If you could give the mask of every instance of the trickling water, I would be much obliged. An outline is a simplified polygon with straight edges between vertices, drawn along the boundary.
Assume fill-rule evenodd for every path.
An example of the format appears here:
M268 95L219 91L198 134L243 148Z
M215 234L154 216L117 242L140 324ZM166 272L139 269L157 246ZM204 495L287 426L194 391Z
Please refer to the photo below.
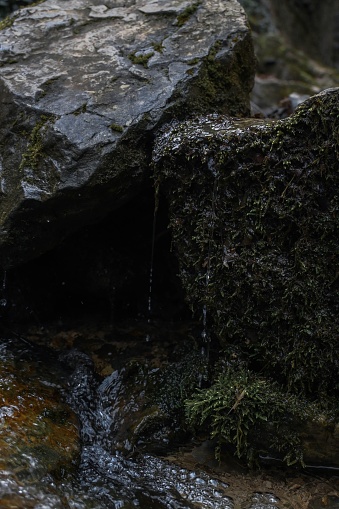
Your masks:
M154 265L155 246L156 230L157 216L159 204L159 186L155 185L154 202L154 208L152 228L151 254L150 263L149 279L148 302L148 310L147 308L148 316L148 323L151 323L152 311L153 311L152 306L153 277ZM150 334L146 334L146 342L151 340Z
M201 455L194 459L195 465L188 469L150 454L135 451L131 444L124 443L124 454L117 445L119 431L130 424L126 420L138 401L133 396L137 390L144 391L144 380L140 378L140 388L135 387L135 381L123 366L102 379L96 374L92 360L88 355L74 349L61 354L58 361L50 351L37 350L25 339L7 340L3 339L0 345L0 394L2 401L0 416L0 505L3 509L14 507L21 509L147 509L234 509L240 505L244 509L278 509L294 507L279 501L272 493L248 491L243 485L244 480L241 476L240 493L245 492L246 502L240 503L230 492L232 487L195 466L202 461ZM81 455L79 467L69 473L53 474L44 448L45 420L52 422L51 417L60 416L59 426L64 426L64 412L55 412L56 406L41 412L39 405L45 405L44 400L52 390L51 405L57 405L55 390L63 392L76 412L80 423ZM32 411L37 415L32 427L37 429L39 440L35 441L30 431L23 436L22 420ZM66 440L67 446L61 448L61 452L71 446L68 436L64 437L64 431L58 432L58 440ZM18 444L22 438L28 437L22 450ZM24 409L15 420L18 405ZM58 453L50 456L53 461L59 461ZM128 383L132 384L133 392L126 390ZM140 345L149 350L150 346L141 341ZM9 456L4 454L7 447L11 447ZM123 407L124 421L120 411Z
M153 276L153 245L152 247L152 257L150 270L149 279L149 288L148 307L148 321L150 324L151 319L150 318L152 311L152 296Z
M7 299L6 295L7 287L7 273L5 269L4 271L2 287L2 295L0 301L0 307L6 307L7 305Z
M138 455L132 460L117 451L115 440L121 426L119 419L119 409L124 401L123 375L115 371L100 383L96 380L90 359L79 352L73 351L63 356L63 360L75 369L69 380L70 386L69 403L78 411L81 424L81 438L84 445L81 458L80 473L82 488L87 495L99 500L102 508L134 507L159 509L164 508L183 509L196 508L233 509L233 501L227 494L227 485L211 477L205 473L196 474L148 454ZM130 444L124 443L125 447L132 449Z

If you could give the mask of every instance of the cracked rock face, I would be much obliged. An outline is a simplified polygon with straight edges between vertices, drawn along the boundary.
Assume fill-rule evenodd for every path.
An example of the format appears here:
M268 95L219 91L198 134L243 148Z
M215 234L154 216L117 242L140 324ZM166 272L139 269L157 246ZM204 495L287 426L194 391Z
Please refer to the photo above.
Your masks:
M206 0L202 3L175 0L155 1L138 0L95 2L88 0L48 0L38 5L18 11L0 25L0 221L0 262L3 267L13 266L32 258L58 244L63 238L83 225L97 220L136 194L149 179L148 165L152 146L153 133L160 125L174 117L181 118L192 113L216 112L242 116L248 114L248 95L253 83L254 65L253 50L245 15L237 1Z

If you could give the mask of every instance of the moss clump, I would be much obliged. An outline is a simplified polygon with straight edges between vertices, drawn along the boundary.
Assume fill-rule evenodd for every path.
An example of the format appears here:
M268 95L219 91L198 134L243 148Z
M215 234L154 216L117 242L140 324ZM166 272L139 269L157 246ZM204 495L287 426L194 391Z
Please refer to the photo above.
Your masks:
M303 464L303 455L301 439L291 425L296 422L301 423L312 417L315 409L307 403L300 403L295 395L286 395L276 382L258 376L243 368L235 368L227 367L225 371L220 373L211 387L198 391L194 397L186 402L187 417L191 425L199 427L204 425L210 430L212 439L216 438L218 443L217 452L217 457L220 458L221 445L226 444L234 445L238 458L245 458L250 465L256 463L259 453L265 455L280 452L288 465L299 463Z
M146 68L148 67L148 62L150 58L154 55L154 52L140 53L142 52L136 52L128 54L128 57L131 61L132 63L137 65L141 65Z
M156 52L161 53L162 53L164 48L162 42L154 42L153 41L152 46Z
M41 85L41 91L39 95L39 99L40 99L46 96L48 92L53 85L54 83L58 81L59 77L55 77L47 80Z
M195 65L199 63L200 60L197 56L196 58L194 58L188 61L187 64L190 65Z
M19 168L22 169L28 167L34 170L38 169L39 162L43 156L43 139L41 131L52 119L44 115L43 114L32 130L29 136L29 141L28 145L27 150L22 156L21 162Z
M191 353L186 353L182 352L182 359L173 363L169 364L161 373L157 373L154 378L154 391L152 394L152 401L157 403L163 412L167 413L171 418L177 421L183 420L184 408L184 403L187 398L191 397L199 382L199 378L207 371L206 361L197 349L192 349Z
M238 361L246 364L247 369L277 383L286 396L286 413L290 394L326 406L328 416L338 415L339 378L338 347L339 313L338 289L339 239L339 175L338 166L339 144L339 91L335 89L314 97L302 105L292 117L276 122L265 122L253 119L241 121L213 116L175 125L158 140L155 155L155 178L168 197L170 206L170 220L174 244L180 264L180 274L191 308L201 317L205 308L213 331L221 344L227 362L235 348ZM249 441L254 445L253 437L249 435Z
M12 26L17 16L7 16L7 17L0 21L0 31L3 30L4 30Z
M249 93L253 85L253 80L255 68L255 61L253 50L252 42L249 34L235 42L230 57L228 53L227 60L223 52L222 41L217 40L206 57L202 59L196 77L191 81L189 99L189 111L202 112L211 111L211 110L238 116L244 116L249 114ZM193 59L188 62L189 65L195 65L195 60Z
M177 17L177 26L180 27L184 25L188 20L197 10L201 3L202 2L198 1L186 7Z
M30 7L30 8L35 6L40 5L40 4L45 2L45 0L35 0L37 1L33 2L28 6L26 7Z
M1 62L0 63L0 67L3 67L7 65L12 65L18 62L18 60L13 59L9 59L9 60Z
M124 129L123 126L120 125L115 123L112 123L109 127L112 129L110 130L120 133L122 133Z

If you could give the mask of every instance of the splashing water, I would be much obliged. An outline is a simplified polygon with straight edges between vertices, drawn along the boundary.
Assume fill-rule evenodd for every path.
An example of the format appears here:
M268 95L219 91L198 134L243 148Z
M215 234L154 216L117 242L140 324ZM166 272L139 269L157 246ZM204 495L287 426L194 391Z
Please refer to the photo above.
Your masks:
M81 424L81 438L84 445L79 472L83 490L87 495L100 501L100 508L124 508L133 507L161 509L184 509L195 508L233 509L232 499L227 496L227 485L211 477L205 473L195 473L148 454L138 455L135 460L129 459L116 450L114 436L120 426L118 409L121 404L119 399L122 388L123 377L116 371L99 383L95 378L91 361L83 353L73 351L67 354L63 359L75 368L70 380L70 404L77 410ZM125 444L127 448L131 445Z

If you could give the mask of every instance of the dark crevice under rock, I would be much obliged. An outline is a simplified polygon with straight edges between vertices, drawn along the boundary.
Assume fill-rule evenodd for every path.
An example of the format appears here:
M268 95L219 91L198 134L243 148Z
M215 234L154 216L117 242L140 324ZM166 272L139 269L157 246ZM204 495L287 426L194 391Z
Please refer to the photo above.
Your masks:
M143 192L100 221L84 227L64 240L59 246L17 268L7 270L2 291L2 316L7 322L44 324L48 321L67 321L95 317L113 324L126 319L157 318L168 320L184 318L190 315L184 303L184 298L179 279L176 259L171 251L171 236L167 226L167 206L165 200L160 200L156 216L155 231L153 232L154 215L155 209L153 188L145 187ZM149 303L150 276L153 234L154 236L154 254L151 314L148 309Z

